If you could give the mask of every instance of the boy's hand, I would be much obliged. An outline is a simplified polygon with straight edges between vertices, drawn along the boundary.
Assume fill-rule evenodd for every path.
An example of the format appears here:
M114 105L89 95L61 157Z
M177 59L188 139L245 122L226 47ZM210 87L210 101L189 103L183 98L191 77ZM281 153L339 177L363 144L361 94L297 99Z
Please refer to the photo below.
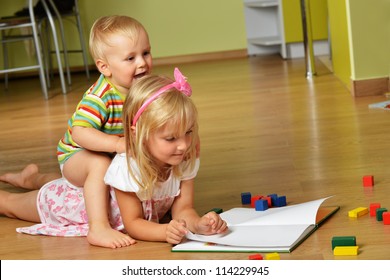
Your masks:
M166 241L171 244L179 244L185 236L188 231L186 227L186 224L184 220L178 220L180 221L175 220L171 220L168 225L166 231Z
M124 153L126 152L126 148L125 139L124 137L120 137L117 142L116 144L115 151L117 154Z
M196 157L199 158L200 156L200 138L198 137L196 145Z
M221 217L216 213L212 211L211 211L200 218L198 225L198 229L197 233L206 235L210 235L225 232L227 229L227 225L225 221L221 219Z

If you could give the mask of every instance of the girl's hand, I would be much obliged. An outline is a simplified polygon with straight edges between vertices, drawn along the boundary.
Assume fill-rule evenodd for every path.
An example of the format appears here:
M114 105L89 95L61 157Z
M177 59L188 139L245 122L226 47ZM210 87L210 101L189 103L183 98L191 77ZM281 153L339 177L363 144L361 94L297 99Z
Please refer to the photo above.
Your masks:
M168 225L166 231L166 241L171 244L179 244L185 236L188 231L186 227L186 224L184 220L178 220L180 221L175 220L171 220Z
M202 217L200 219L198 223L198 229L197 233L201 234L208 235L216 234L225 232L227 229L227 225L225 221L221 219L221 217L216 213L212 211L208 213L207 213Z

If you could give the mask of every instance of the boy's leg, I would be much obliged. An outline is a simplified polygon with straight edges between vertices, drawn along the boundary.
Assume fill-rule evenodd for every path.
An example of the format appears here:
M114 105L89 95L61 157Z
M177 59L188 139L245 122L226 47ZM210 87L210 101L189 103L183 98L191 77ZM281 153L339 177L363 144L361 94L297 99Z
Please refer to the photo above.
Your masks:
M61 178L61 175L57 173L39 173L39 170L37 164L28 164L21 172L15 173L6 173L0 176L0 181L10 184L14 186L32 190L40 189L43 185L51 181L56 179Z
M24 193L11 193L1 190L0 191L0 214L4 215L11 218L15 218L27 221L34 222L38 223L40 220L37 208L37 198L38 190L36 190Z
M89 223L89 230L87 238L90 244L98 246L113 248L128 246L135 243L133 239L127 235L111 228L109 220L109 189L104 182L104 176L111 162L111 158L104 154L84 150L77 153L67 160L64 165L63 172L65 178L71 183L79 187L84 187L84 197Z

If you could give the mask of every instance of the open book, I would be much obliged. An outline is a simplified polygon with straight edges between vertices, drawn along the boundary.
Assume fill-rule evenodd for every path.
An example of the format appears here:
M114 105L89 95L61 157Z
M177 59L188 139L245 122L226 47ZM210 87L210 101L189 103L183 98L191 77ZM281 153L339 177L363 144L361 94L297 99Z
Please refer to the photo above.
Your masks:
M377 103L369 104L369 109L379 109L390 110L390 100L386 100L386 101L379 102Z
M234 208L219 215L227 222L229 229L227 233L214 235L199 235L188 232L186 240L172 248L172 252L189 251L203 251L222 252L227 251L234 252L291 252L313 232L317 229L319 225L340 209L338 206L326 207L319 207L328 198L324 198L304 203L277 208L271 208L265 211L257 211L253 208Z

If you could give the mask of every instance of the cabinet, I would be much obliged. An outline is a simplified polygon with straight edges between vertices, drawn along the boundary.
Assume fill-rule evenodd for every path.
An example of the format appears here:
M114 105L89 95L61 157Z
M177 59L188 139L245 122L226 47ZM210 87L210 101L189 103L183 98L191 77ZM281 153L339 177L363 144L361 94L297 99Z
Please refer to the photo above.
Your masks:
M282 0L243 0L246 25L248 52L249 55L259 55L264 54L279 53L283 58L287 58L286 51L286 45L284 37L284 30L282 6Z

